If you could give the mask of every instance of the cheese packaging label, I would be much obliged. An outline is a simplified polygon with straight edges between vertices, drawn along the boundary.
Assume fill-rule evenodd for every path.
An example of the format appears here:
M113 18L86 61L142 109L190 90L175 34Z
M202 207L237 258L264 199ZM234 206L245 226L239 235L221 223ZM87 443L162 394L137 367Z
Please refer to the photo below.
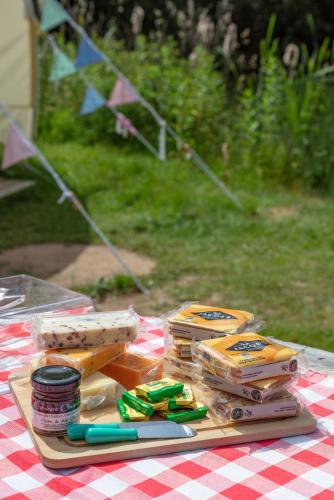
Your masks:
M217 395L213 399L211 407L215 416L223 420L233 422L239 422L243 421L294 416L296 415L299 408L299 404L297 400L293 395L286 391L285 391L280 394L275 396L271 399L260 404L257 402L244 399L222 391L217 391Z
M216 389L230 393L260 403L269 399L280 392L284 390L290 379L290 376L282 376L250 382L246 384L238 384L232 383L222 377L220 377L204 370L203 373L203 380L205 384Z
M200 329L214 330L223 333L229 332L234 333L240 331L246 326L247 322L254 320L253 314L243 311L196 304L191 304L191 305L177 312L169 318L169 322L173 330L175 326L177 331L179 326L191 325Z
M200 359L203 370L219 377L221 377L234 384L238 384L249 383L255 381L259 381L263 379L280 376L295 375L298 367L297 359L291 359L286 361L271 363L259 366L246 366L241 368L237 368L227 363L225 364L218 360L209 359L209 361L204 358Z
M204 340L198 345L198 349L202 352L204 357L209 364L212 361L217 361L223 364L229 363L236 367L241 368L251 366L259 366L279 362L286 361L298 354L294 349L275 343L268 338L259 335L255 333L245 333L236 335L213 339Z

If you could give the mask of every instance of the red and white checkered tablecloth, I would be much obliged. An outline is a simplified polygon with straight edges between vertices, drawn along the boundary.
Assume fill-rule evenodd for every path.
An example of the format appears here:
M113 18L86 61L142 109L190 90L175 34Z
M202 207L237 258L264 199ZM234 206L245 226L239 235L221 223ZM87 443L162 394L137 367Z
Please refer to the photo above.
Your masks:
M28 334L21 325L0 328L0 498L25 499L92 499L137 500L155 498L163 500L223 498L241 500L251 500L259 498L292 500L305 499L328 500L334 498L334 379L312 371L307 379L302 379L299 385L301 396L309 402L309 407L318 420L318 430L310 435L270 440L238 446L229 446L142 459L115 462L64 470L49 470L41 464L28 432L6 384L8 373L19 365L33 350ZM146 318L141 321L145 331L135 346L144 353L153 351L161 353L163 348L163 339L160 322L153 318Z

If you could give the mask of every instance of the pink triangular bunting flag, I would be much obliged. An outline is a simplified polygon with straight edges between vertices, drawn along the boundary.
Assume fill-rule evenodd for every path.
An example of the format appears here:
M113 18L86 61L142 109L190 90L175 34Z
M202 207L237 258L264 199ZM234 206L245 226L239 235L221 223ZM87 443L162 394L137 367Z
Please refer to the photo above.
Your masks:
M2 163L2 169L5 169L18 162L25 159L35 155L36 153L34 146L31 143L23 134L17 126L13 122L9 127L8 133L6 141Z
M127 82L121 79L117 79L111 95L107 103L111 107L129 103L131 102L138 101L138 96L136 92L127 84Z

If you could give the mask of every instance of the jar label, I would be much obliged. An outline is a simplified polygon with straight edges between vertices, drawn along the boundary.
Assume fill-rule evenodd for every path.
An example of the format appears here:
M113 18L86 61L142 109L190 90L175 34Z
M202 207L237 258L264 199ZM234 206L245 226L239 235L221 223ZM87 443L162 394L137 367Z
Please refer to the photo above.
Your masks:
M70 412L74 410L79 407L80 403L80 397L73 400L64 402L58 401L45 401L37 399L33 394L32 399L32 405L33 411L36 411L40 413L49 414L61 414Z
M81 409L77 408L72 411L64 413L50 414L45 413L34 410L32 414L32 423L34 428L41 430L49 432L62 432L66 430L68 424L77 422L79 420L80 410Z

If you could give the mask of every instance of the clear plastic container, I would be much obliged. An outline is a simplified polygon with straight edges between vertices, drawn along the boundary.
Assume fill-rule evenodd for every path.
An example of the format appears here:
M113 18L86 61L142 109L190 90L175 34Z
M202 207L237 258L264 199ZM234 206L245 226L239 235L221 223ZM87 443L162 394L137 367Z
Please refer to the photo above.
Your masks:
M0 325L6 325L23 321L30 321L36 314L55 311L64 311L86 308L87 313L95 309L93 300L89 297L37 278L24 274L7 277L0 278Z

